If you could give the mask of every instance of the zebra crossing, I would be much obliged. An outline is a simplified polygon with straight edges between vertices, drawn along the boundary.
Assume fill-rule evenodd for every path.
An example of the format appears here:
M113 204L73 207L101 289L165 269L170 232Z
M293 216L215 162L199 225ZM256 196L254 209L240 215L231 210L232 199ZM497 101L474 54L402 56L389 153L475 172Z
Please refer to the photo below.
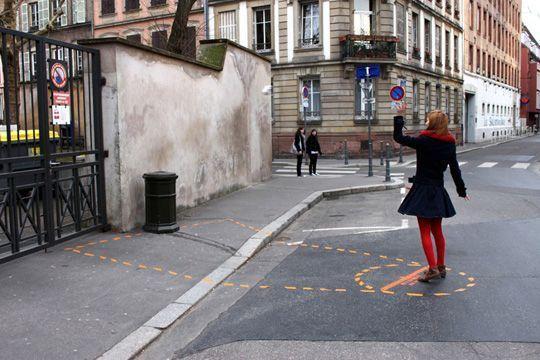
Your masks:
M317 171L318 177L323 178L337 178L345 176L357 174L359 169L354 167L326 166L317 166ZM296 164L292 163L279 163L275 164L272 164L272 171L274 176L281 177L296 177ZM309 170L307 165L302 164L302 175L309 175Z
M472 163L467 161L462 161L458 163L460 167L474 167L482 169L503 168L507 168L521 170L527 170L531 166L531 162L514 162L516 163L508 162L500 162L492 161L480 162L476 162ZM407 168L412 169L416 168L416 163L412 163L405 166Z

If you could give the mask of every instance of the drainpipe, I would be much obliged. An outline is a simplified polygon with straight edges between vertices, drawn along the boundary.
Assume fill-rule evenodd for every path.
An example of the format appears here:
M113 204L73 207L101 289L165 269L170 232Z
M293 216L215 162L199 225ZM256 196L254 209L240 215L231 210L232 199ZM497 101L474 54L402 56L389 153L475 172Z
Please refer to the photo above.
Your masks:
M206 39L208 40L210 36L209 35L209 8L208 10L209 5L209 3L208 5L209 0L204 0L204 6L205 24L205 31Z

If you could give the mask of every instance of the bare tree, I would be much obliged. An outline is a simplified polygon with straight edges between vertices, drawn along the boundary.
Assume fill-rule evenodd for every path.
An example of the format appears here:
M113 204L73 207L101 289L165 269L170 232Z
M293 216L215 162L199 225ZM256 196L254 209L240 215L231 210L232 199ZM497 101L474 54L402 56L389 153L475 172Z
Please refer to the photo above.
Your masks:
M14 110L20 107L19 100L20 80L19 67L19 51L24 48L25 44L24 39L13 37L10 42L6 36L5 47L5 54L3 54L4 46L0 38L0 55L3 55L2 59L6 61L7 73L7 77L4 81L4 87L7 82L7 89L9 96L6 106L11 110L9 119L6 119L9 124L17 124L18 120L16 117L19 112ZM4 6L0 15L0 25L9 29L16 29L17 16L23 0L4 0L3 3ZM66 0L60 0L56 9L46 25L34 32L35 35L44 35L55 29L58 18L64 14L62 7Z
M179 0L173 23L167 45L167 50L179 54L185 55L189 53L189 45L192 41L190 35L194 36L188 32L188 19L194 4L198 0Z

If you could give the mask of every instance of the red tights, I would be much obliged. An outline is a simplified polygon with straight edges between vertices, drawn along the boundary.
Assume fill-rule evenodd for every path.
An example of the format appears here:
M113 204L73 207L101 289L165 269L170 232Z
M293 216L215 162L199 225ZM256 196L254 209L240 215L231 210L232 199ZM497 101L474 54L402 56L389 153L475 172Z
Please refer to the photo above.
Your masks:
M441 228L442 218L433 218L431 219L418 217L418 221L422 243L425 254L430 268L434 268L438 265L445 265L445 239ZM435 240L437 255L437 260L435 259L432 241L430 232L432 233Z

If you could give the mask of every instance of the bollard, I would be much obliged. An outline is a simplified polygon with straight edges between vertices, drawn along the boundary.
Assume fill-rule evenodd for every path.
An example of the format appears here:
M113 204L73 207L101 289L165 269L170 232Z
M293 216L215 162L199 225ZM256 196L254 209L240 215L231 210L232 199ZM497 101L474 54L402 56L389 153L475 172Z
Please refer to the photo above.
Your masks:
M386 169L385 182L389 182L391 181L390 170L390 156L391 158L390 149L390 144L388 143L386 143Z
M399 150L399 158L398 162L401 163L403 163L403 147L400 143Z
M384 145L383 141L379 141L380 145L380 166L383 166L384 164Z
M345 138L344 143L344 148L343 146L344 155L344 164L347 165L349 164L349 160L348 149L347 141Z

